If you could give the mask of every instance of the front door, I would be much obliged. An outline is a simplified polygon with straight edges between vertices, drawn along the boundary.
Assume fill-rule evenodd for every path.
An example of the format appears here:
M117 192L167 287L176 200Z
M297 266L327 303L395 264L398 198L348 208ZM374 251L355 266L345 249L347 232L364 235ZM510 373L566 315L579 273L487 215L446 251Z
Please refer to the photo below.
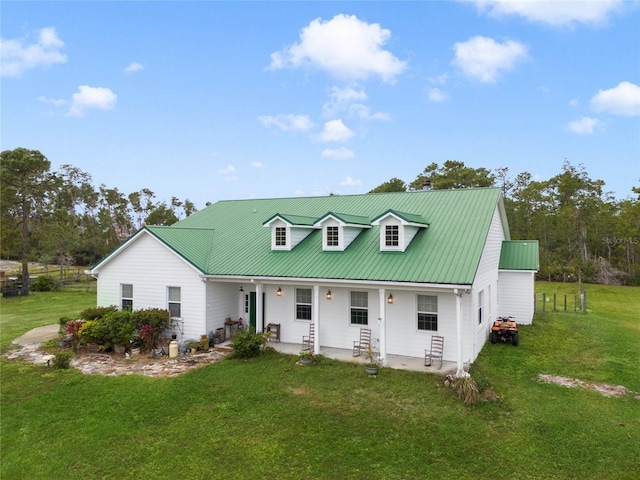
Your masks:
M257 316L256 311L256 292L250 292L249 303L249 318L252 331L256 331L256 320ZM264 325L265 314L266 308L266 295L264 291L262 294L262 303L263 307L262 324Z

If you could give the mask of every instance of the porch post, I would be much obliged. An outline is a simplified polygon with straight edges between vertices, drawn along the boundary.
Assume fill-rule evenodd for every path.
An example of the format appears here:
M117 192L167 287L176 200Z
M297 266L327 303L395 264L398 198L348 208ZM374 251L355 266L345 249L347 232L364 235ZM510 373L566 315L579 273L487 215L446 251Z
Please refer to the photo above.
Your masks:
M379 305L380 317L378 318L379 322L380 337L380 341L379 362L381 366L387 366L386 353L386 308L385 289L380 287L379 292Z
M315 331L313 351L316 356L320 353L319 344L319 338L320 334L319 327L319 285L313 285L313 301L312 299L313 310L312 317Z
M463 372L464 368L463 365L463 352L462 329L462 301L463 291L458 289L454 289L454 293L456 297L456 329L457 351L457 367L456 376L460 376Z
M256 286L256 332L261 332L264 330L263 317L263 312L264 308L263 301L263 283L257 283Z

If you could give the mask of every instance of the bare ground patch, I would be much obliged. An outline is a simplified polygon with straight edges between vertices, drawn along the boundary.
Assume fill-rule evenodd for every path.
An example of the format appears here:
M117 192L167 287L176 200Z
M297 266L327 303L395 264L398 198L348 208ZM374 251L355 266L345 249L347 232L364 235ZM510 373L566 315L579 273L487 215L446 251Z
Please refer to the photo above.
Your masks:
M578 387L585 388L596 391L607 397L619 397L630 393L630 390L623 386L604 383L589 382L571 378L553 375L543 374L539 374L538 379L546 383L551 383L563 386L569 388L574 388Z

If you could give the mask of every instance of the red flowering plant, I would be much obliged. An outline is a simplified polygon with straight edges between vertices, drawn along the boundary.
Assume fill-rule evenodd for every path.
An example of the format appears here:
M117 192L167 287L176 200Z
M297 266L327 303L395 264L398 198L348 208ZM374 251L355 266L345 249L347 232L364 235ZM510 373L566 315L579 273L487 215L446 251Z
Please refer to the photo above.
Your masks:
M150 350L152 350L155 346L157 338L156 333L156 328L148 324L144 324L138 331L138 336L142 339L144 346Z
M75 351L80 341L80 330L86 321L82 320L72 320L67 323L66 328L66 333L71 335L72 347Z

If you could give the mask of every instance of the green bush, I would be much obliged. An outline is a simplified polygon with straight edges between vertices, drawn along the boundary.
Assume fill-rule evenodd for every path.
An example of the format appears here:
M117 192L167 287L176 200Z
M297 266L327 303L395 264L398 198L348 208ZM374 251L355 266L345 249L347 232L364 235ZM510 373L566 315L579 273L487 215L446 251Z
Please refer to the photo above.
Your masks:
M36 292L47 292L60 290L59 289L60 284L54 277L46 275L39 276L30 283L30 290Z
M94 320L100 318L111 312L119 310L116 306L112 305L113 306L101 307L94 307L83 310L80 314L80 318L84 320Z
M258 356L263 346L266 342L266 338L264 334L255 332L252 332L250 328L243 329L240 329L233 338L233 356L239 358L250 358Z
M128 311L123 311L113 310L108 312L103 316L95 319L86 321L80 329L79 334L83 343L88 344L95 344L106 350L110 349L116 345L128 345L136 330L132 320L132 314Z
M146 309L143 309L132 312L132 321L137 330L146 325L150 325L157 331L161 333L168 329L171 324L171 320L169 311L165 309L155 308L150 308Z
M57 369L69 369L72 356L72 352L68 350L60 350L54 353L55 359L54 357L53 367Z

